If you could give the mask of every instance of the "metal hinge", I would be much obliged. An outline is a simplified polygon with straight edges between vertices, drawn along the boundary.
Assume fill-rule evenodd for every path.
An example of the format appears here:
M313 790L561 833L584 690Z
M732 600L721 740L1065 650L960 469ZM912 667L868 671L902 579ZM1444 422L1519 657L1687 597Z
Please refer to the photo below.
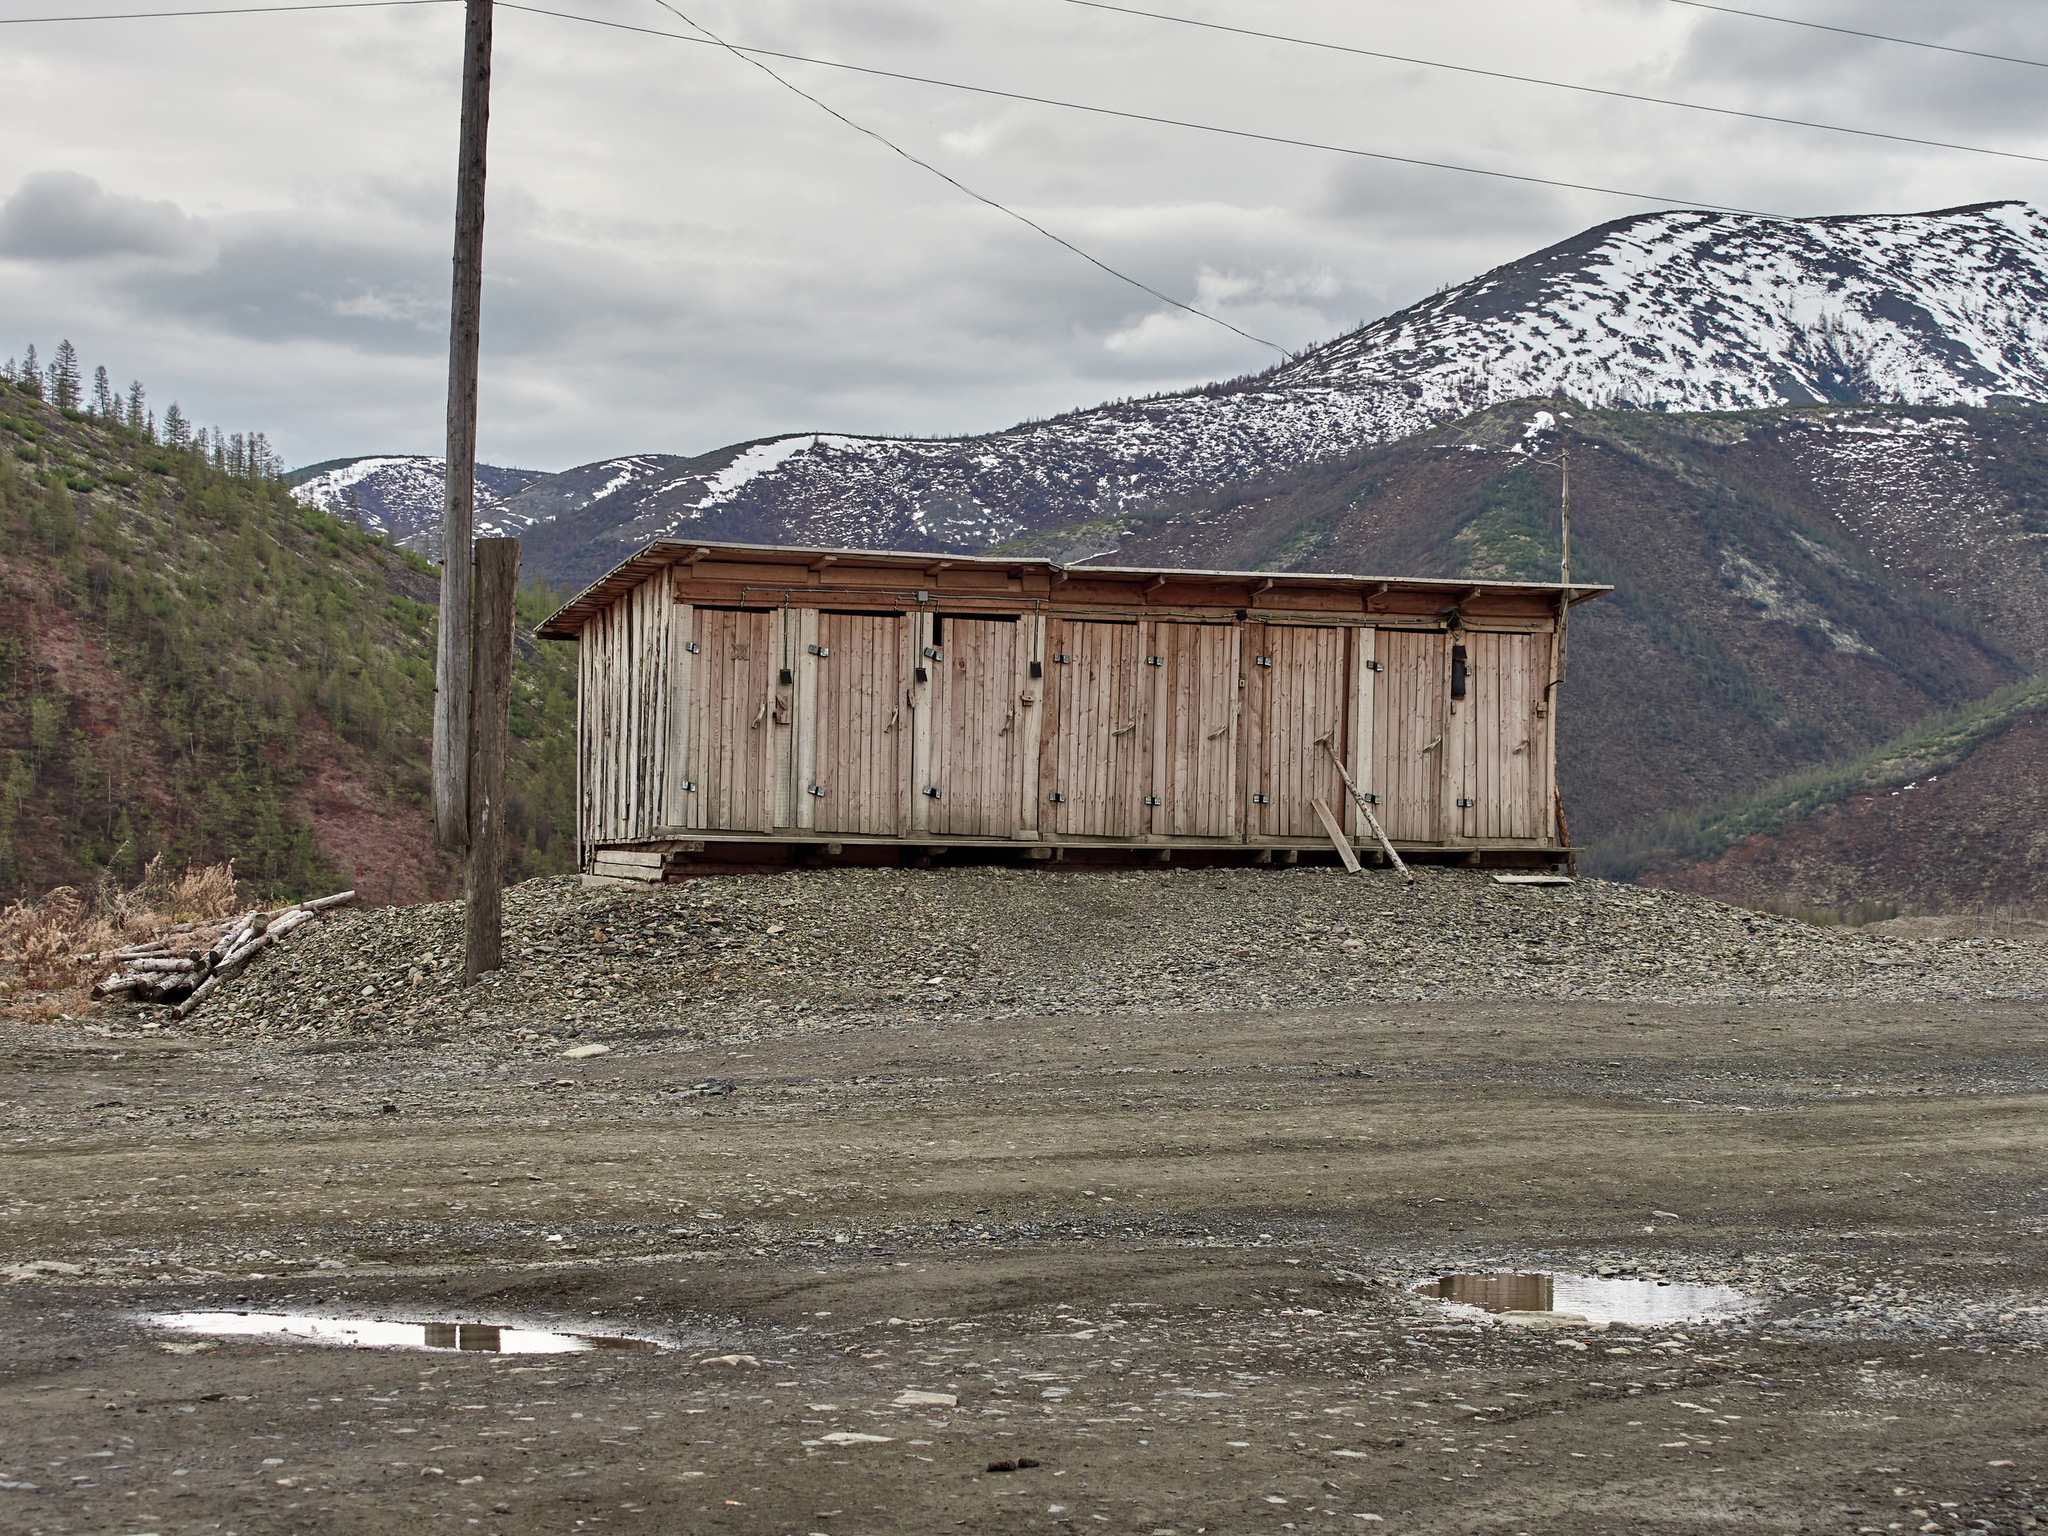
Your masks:
M1271 799L1268 795L1256 793L1252 795L1252 803L1262 805L1266 805L1271 803Z
M1370 671L1377 672L1385 671L1382 663L1376 660L1369 660L1365 662L1365 668Z
M1053 663L1058 664L1068 664L1071 658L1065 653L1054 653L1050 658Z
M1067 797L1062 793L1057 791L1049 793L1048 798L1049 802L1054 803L1065 803Z
M1376 793L1368 792L1363 792L1362 797L1365 802L1375 805L1380 804L1380 798Z
M928 785L923 788L922 793L926 796L936 800L941 798L941 792L937 787Z
M943 660L943 652L941 648L928 646L923 648L922 655L927 658L936 661Z
M681 789L685 792L696 792L697 786L696 781L684 780L681 785Z
M694 641L686 641L684 645L685 651L691 654L697 654L701 653L701 647L699 643Z
M826 791L820 784L812 784L807 787L807 793L814 797L824 797Z
M1261 655L1255 658L1255 665L1264 668L1270 668L1274 665L1271 656Z
M1160 667L1164 665L1164 660L1163 656L1151 655L1146 657L1146 664L1155 667Z
M1155 807L1159 806L1163 803L1160 797L1148 795L1143 798L1143 803L1149 807Z
M1458 798L1456 801L1456 806L1462 809L1475 807L1476 801L1470 798Z
M808 651L811 655L823 658L832 655L829 647L813 644L808 646Z

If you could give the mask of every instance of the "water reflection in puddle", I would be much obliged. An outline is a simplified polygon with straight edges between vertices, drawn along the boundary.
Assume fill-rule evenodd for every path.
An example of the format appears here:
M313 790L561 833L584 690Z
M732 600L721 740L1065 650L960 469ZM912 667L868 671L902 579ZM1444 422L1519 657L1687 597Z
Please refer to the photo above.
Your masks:
M1742 1293L1730 1287L1679 1284L1648 1280L1601 1279L1570 1274L1500 1272L1445 1275L1416 1287L1416 1295L1529 1321L1582 1320L1593 1325L1615 1323L1650 1328L1738 1315L1752 1304Z
M610 1350L653 1350L663 1347L655 1341L629 1337L570 1333L475 1323L389 1321L240 1312L185 1312L159 1315L149 1319L155 1326L212 1337L289 1338L316 1344L381 1349L476 1351L507 1354L555 1354Z

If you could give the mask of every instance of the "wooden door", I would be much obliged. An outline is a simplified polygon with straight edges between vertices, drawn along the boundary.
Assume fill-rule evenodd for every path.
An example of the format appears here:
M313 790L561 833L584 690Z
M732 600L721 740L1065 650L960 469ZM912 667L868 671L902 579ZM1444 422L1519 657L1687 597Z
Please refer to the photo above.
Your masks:
M1349 798L1324 743L1327 739L1341 757L1347 747L1347 631L1343 627L1254 624L1246 627L1246 723L1249 784L1248 828L1252 837L1323 837L1327 835L1310 802L1318 797L1337 812Z
M814 652L807 641L805 661L815 679L815 735L808 760L809 782L798 788L810 802L808 825L817 831L896 836L905 830L910 789L910 716L904 691L909 619L900 614L818 613Z
M1447 779L1445 743L1449 701L1449 637L1441 632L1382 629L1377 633L1377 656L1383 668L1375 680L1373 745L1375 785L1381 800L1376 812L1390 839L1435 844L1445 835L1440 823Z
M1048 622L1045 691L1047 709L1040 755L1040 829L1053 835L1135 839L1149 828L1152 736L1150 717L1151 669L1145 665L1144 631L1138 624L1055 619Z
M1153 831L1175 837L1228 837L1238 830L1238 723L1241 686L1238 626L1158 621L1152 627L1151 656L1158 657L1158 703L1154 718L1154 798Z
M1549 796L1546 720L1543 713L1549 636L1468 632L1449 637L1466 648L1469 671L1465 697L1447 702L1457 728L1451 733L1458 750L1448 790L1448 823L1460 839L1540 842L1546 833Z
M932 757L929 779L937 794L927 811L931 833L964 836L1012 837L1022 825L1024 711L1023 694L1030 689L1025 625L1018 621L941 614L937 620L939 660L932 663Z
M700 608L695 609L695 642L700 649L693 656L693 718L684 783L696 786L683 794L691 828L771 831L775 804L774 741L774 613Z

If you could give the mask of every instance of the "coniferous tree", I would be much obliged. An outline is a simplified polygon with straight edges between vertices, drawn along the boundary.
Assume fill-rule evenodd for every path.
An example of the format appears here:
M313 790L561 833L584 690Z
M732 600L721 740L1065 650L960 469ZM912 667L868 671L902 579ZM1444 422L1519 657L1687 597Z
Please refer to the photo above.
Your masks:
M102 365L95 368L92 402L92 413L103 421L114 421L119 419L117 398L112 389L106 366Z
M40 371L36 348L31 343L26 350L21 381L32 395L40 396L42 392Z
M75 347L67 338L61 341L53 360L48 366L49 398L60 410L75 410L79 408L83 389L83 381Z
M167 409L162 424L163 441L167 447L181 449L188 446L191 436L191 425L182 412L177 402L173 401Z
M139 380L134 380L128 388L126 405L126 423L130 428L139 432L145 431L145 391Z

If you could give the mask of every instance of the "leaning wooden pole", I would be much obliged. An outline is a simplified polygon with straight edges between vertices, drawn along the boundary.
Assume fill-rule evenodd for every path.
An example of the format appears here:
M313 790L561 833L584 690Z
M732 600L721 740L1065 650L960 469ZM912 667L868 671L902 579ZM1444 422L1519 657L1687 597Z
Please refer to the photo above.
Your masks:
M470 817L466 805L472 609L472 559L483 228L493 9L491 0L467 0L450 333L441 585L433 745L434 806L437 844L446 852L464 849Z
M505 845L505 792L510 690L512 681L514 606L521 546L516 538L487 538L475 542L475 640L471 676L467 794L468 816L464 974L467 983L502 964L502 886Z

